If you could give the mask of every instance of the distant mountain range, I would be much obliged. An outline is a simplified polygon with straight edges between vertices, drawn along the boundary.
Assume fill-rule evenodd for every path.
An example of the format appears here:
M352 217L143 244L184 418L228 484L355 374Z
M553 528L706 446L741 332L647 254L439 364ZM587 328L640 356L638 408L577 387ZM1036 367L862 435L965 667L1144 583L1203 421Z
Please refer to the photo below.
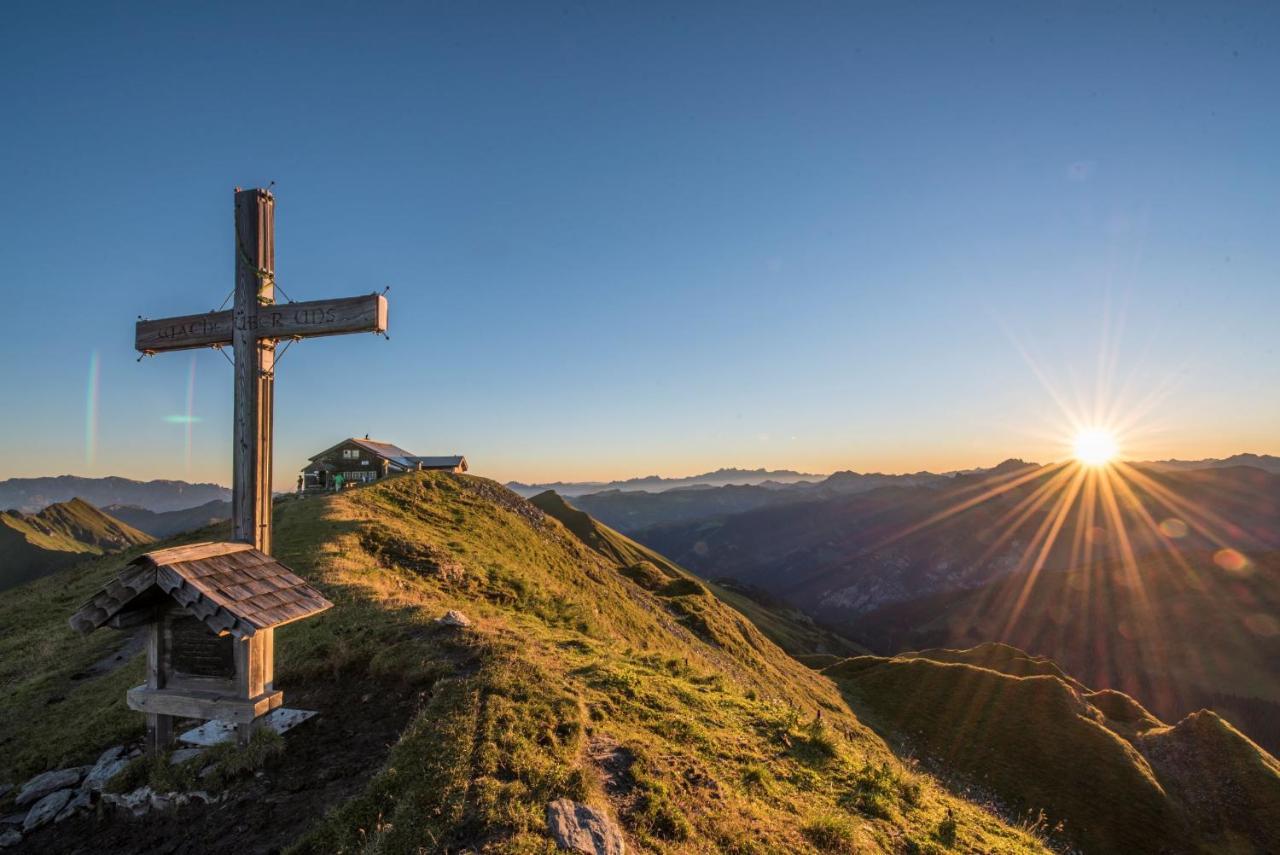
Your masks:
M81 499L75 498L67 502L52 504L33 514L11 511L0 512L0 591L57 571L89 558L148 543L154 538L109 516Z
M116 476L97 478L63 475L50 477L14 478L0 481L0 509L13 509L28 513L38 511L52 504L79 498L99 508L115 505L128 505L158 512L188 509L215 500L230 501L231 489L211 483L190 483L178 480L156 480L144 482Z
M546 488L574 498L576 505L608 525L629 535L659 525L697 522L768 507L777 507L861 493L887 486L926 486L943 487L958 478L997 474L1030 464L1013 458L994 467L939 473L924 471L906 474L861 473L843 470L827 476L791 474L796 480L784 481L779 477L755 482L741 474L781 475L786 473L729 469L687 479L644 478L599 485L593 490L588 482L554 485L507 485L529 497ZM1193 461L1171 460L1135 464L1152 470L1188 470L1248 466L1280 474L1280 457L1240 453L1228 458ZM717 486L709 482L727 472L731 482ZM640 486L659 482L659 487ZM676 483L685 480L698 482L688 484Z
M1280 457L1247 453L1243 453L1220 459L1209 458L1193 461L1180 460L1174 459L1150 462L1145 465L1157 468L1186 470L1191 469L1222 468L1236 466L1250 466L1274 473L1280 473Z
M815 482L771 483L767 484L677 487L658 492L610 490L575 496L575 504L606 524L626 533L633 533L653 526L692 522L769 507L776 507L862 493L884 487L925 487L949 482L950 476L922 472L902 475L866 474L843 470Z
M662 491L685 487L717 487L721 486L771 484L779 486L798 483L821 481L827 476L784 470L723 468L715 471L693 476L668 478L656 475L606 482L555 482L536 484L527 484L520 482L508 482L506 487L527 498L552 489L561 496L570 497L610 490L637 491Z
M184 532L200 528L229 519L231 515L231 502L222 500L214 500L197 506L178 510L158 512L130 505L110 505L102 510L108 514L158 539L162 539Z

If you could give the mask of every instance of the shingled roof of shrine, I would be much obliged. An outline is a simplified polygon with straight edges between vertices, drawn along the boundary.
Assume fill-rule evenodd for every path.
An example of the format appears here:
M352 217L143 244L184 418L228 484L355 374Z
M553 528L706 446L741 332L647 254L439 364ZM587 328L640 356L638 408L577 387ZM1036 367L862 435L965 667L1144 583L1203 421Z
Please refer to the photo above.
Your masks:
M149 608L157 601L157 593L167 596L197 617L215 633L228 633L241 638L322 612L334 604L277 560L245 543L208 542L175 547L143 554L83 605L70 619L71 628L86 634L107 623L122 625L121 617L132 610Z

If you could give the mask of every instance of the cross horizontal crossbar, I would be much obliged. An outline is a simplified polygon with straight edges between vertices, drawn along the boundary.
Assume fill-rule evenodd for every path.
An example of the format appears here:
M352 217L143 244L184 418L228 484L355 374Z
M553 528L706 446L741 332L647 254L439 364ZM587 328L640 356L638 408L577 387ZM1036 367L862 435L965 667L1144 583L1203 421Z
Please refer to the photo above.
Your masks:
M261 306L254 314L239 318L230 310L152 320L139 320L136 325L135 347L139 352L154 353L219 345L230 346L237 324L246 324L255 331L257 338L274 339L297 337L313 337L361 332L385 332L387 328L387 299L379 293L354 297Z

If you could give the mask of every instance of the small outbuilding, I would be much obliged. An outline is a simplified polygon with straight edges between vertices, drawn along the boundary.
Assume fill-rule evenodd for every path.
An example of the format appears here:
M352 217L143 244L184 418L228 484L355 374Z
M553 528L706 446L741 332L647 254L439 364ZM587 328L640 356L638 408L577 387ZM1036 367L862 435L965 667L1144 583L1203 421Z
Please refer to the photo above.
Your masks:
M274 687L274 629L333 607L323 595L275 559L245 543L211 541L145 553L85 603L70 619L71 627L85 635L104 625L121 630L148 625L147 682L126 692L128 706L147 715L148 746L159 751L172 742L174 718L190 718L235 723L240 740L246 741L256 720L283 704L283 693Z

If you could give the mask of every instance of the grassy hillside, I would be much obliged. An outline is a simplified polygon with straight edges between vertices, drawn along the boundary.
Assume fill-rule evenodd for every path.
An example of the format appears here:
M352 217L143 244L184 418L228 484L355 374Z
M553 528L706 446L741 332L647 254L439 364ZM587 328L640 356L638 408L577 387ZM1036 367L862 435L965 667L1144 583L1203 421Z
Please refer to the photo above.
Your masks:
M92 556L101 555L152 541L150 536L104 513L83 500L73 499L66 502L50 505L37 513L27 514L16 511L0 511L0 590L18 585L35 578L62 569Z
M928 759L927 765L950 770L980 789L991 792L1016 811L1031 814L1044 811L1044 824L1089 853L1167 852L1255 853L1271 851L1280 839L1280 763L1212 712L1195 713L1170 728L1129 697L1116 691L1091 692L1068 678L1051 662L1000 644L971 649L930 651L893 658L857 657L828 667L822 672L836 680L871 723Z
M703 586L682 577L655 590L648 572L606 557L536 507L484 478L421 472L337 495L280 501L276 513L276 554L334 600L336 608L279 632L277 681L290 705L320 710L320 716L289 735L285 755L224 806L135 823L78 817L32 835L31 843L50 851L82 845L89 833L102 852L147 846L201 839L214 852L289 846L298 852L553 852L543 816L548 801L565 796L594 805L616 819L637 852L1040 852L1039 841L943 789L932 778L896 759L881 739L861 724L831 680L799 664ZM90 761L104 747L141 732L141 717L123 708L123 689L141 679L137 659L114 660L121 637L106 630L80 639L66 628L67 614L117 568L120 558L0 595L0 671L0 783L60 764ZM446 608L464 611L473 625L461 630L434 621ZM226 537L216 527L187 538Z
M675 582L675 587L701 585L711 590L718 599L729 604L745 615L771 640L793 656L814 654L853 655L869 652L862 647L818 626L806 615L781 603L765 605L741 589L700 580L663 556L610 528L574 506L553 491L545 491L529 501L559 521L586 545L614 563L625 568L625 572L642 584L647 576L650 589L657 591Z
M1120 563L1097 565L1060 573L1043 574L1031 585L1025 573L1012 576L974 590L918 599L866 615L852 631L857 639L885 652L931 646L964 647L993 639L1046 655L1087 685L1113 688L1139 698L1162 718L1172 721L1203 707L1214 708L1271 751L1280 750L1280 552L1254 553L1240 566L1227 569L1215 562L1212 550L1150 557L1129 568Z

